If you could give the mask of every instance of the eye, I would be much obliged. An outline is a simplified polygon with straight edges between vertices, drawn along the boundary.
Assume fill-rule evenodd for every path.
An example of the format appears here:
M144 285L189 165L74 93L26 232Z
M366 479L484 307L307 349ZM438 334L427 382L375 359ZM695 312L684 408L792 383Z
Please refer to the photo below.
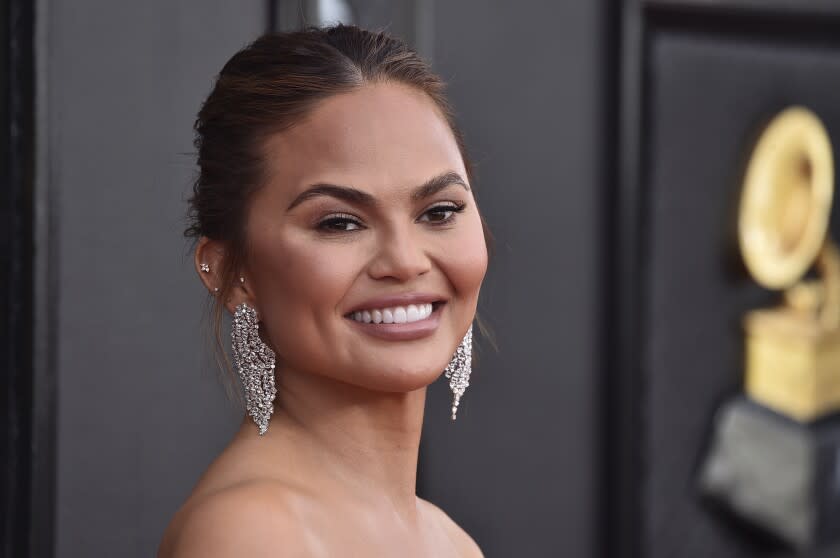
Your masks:
M354 231L361 228L360 223L356 218L349 214L339 213L322 220L317 224L317 228L326 232L333 232L337 233Z
M461 213L467 205L464 203L459 204L452 203L448 204L439 204L428 209L423 215L420 220L429 222L436 225L445 224L454 220L456 213ZM431 217L428 219L423 219L427 216Z

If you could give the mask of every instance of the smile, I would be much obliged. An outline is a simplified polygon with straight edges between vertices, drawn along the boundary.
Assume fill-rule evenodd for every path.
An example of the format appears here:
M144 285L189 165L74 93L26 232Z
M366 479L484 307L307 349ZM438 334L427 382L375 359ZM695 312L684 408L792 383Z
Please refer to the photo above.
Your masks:
M436 331L440 322L440 318L445 302L430 303L357 311L345 316L355 330L382 339L399 341L417 339L431 335Z
M396 306L387 308L357 311L348 317L358 322L371 323L377 324L382 323L388 324L395 323L409 323L419 321L427 318L432 314L433 308L433 303L427 303L418 305Z

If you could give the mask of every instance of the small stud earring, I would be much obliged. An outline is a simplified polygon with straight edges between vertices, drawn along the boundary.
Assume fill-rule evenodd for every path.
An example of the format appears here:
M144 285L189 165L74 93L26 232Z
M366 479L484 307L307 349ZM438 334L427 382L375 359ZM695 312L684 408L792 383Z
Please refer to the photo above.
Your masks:
M244 277L240 277L240 279L239 277L240 283L244 283L245 281Z
M209 272L210 270L210 268L209 264L205 263L201 263L200 266L201 271L204 272Z
M219 288L217 287L214 288L214 293L218 293L219 292Z

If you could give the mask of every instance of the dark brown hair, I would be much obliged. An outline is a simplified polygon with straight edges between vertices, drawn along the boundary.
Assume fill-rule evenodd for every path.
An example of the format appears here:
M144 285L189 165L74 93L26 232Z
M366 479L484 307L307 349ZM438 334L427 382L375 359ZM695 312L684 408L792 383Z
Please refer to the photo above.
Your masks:
M444 94L445 84L419 55L403 42L384 33L365 30L358 27L339 24L324 28L310 27L294 32L265 34L235 54L223 67L195 122L198 173L189 202L189 224L184 235L195 240L203 236L224 243L226 256L220 273L220 290L215 302L212 323L220 358L227 362L220 338L220 327L224 306L247 255L244 222L248 201L265 180L264 142L267 138L298 123L321 101L333 95L350 91L367 83L395 82L411 86L427 94L449 124L463 159L469 182L473 183L474 170L465 150L462 134L456 124L452 109ZM490 232L482 216L481 220L489 252L492 247Z

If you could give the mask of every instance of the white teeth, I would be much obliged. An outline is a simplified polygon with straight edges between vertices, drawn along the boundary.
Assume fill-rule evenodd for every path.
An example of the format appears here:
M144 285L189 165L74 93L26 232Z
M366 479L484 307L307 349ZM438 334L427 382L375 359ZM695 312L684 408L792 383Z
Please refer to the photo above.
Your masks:
M356 321L367 323L373 323L377 324L382 323L388 324L393 323L408 323L426 319L433 313L433 307L432 303L423 303L425 304L392 307L390 308L356 311L350 317Z
M418 321L421 317L420 311L416 305L409 305L406 312L408 322Z

